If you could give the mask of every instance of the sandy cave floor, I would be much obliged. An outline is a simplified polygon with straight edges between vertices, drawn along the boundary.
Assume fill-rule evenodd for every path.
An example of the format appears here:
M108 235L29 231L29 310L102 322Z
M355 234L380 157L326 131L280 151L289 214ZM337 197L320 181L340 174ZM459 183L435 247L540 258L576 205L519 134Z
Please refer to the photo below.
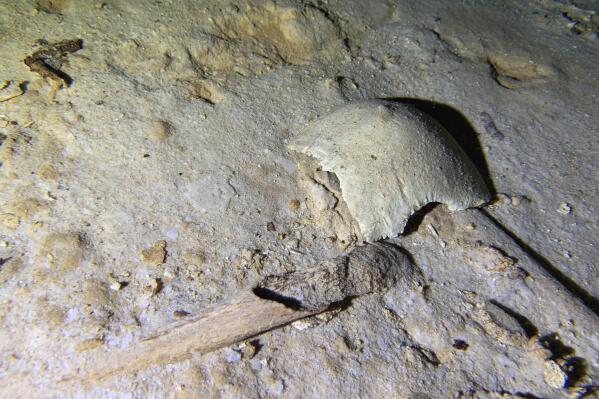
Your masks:
M397 397L398 398L592 397L599 388L599 8L596 1L0 1L0 397ZM262 277L293 270L348 252L354 245L348 224L325 198L314 199L313 181L306 179L286 145L304 124L349 101L369 98L419 99L462 143L498 196L481 211L449 213L441 205L434 208L410 228L410 235L391 240L406 249L422 276L421 287L393 287L385 293L360 297L345 311L322 314L206 355L53 390L54 381L72 370L73 361L99 348L124 351L135 340L245 289ZM62 41L81 39L81 46L39 58L37 70L22 62L40 49ZM60 73L41 76L39 60Z

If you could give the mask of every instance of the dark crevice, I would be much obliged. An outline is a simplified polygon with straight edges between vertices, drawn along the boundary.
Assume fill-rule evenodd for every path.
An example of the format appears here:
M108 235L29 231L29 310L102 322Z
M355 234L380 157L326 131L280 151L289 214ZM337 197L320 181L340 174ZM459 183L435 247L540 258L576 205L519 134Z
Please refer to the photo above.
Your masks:
M419 345L408 345L408 347L416 351L429 363L436 367L440 366L442 364L441 363L437 356L435 352L427 348L423 347Z
M550 359L559 362L561 368L567 375L567 380L566 387L574 387L579 385L587 375L588 363L586 359L578 356L573 356L576 354L575 349L565 344L557 333L551 333L540 338L539 341L546 349L550 350L552 354ZM595 389L592 384L584 387L587 393Z
M294 310L304 310L301 301L294 298L288 297L280 294L270 289L258 286L252 290L255 295L263 299L269 300L281 303L285 306Z
M264 346L264 344L259 340L261 339L253 339L249 341L249 343L254 349L254 356L255 356L261 351Z
M513 310L498 302L494 300L490 300L491 303L496 306L502 310L518 322L525 332L528 338L531 338L537 336L539 332L538 329L529 319Z
M50 79L54 81L60 81L69 86L73 83L73 79L66 73L60 69L64 63L67 56L71 53L76 52L83 48L83 43L82 39L66 40L54 43L50 43L41 39L35 43L40 48L29 56L26 57L23 61L32 71L37 73L44 78Z
M349 308L352 304L353 300L357 298L357 296L349 296L340 301L336 301L329 304L325 311L340 310L345 310Z
M528 392L516 392L515 396L516 395L523 398L528 399L542 399L542 397L540 397ZM514 395L514 394L508 391L501 391L500 393L503 395Z
M578 356L574 356L566 359L566 361L563 367L566 371L567 375L567 382L566 387L574 387L578 385L587 375L588 365L586 359Z
M252 289L254 294L260 298L277 302L282 304L287 307L297 311L310 310L303 306L302 302L298 299L282 295L273 290L263 287L258 286ZM321 309L314 312L315 313L336 310L344 310L350 307L353 301L357 296L351 295L339 301L335 301L328 304Z
M452 344L453 347L459 350L465 351L468 349L469 345L466 341L459 339L454 339L453 343Z
M402 235L407 236L417 231L422 223L424 217L436 207L441 204L437 202L433 202L424 206L411 215L408 220L404 228Z
M72 85L73 81L72 77L63 71L53 67L47 63L43 61L43 66L51 73L57 76L65 82L68 87Z
M580 397L581 399L583 398L590 397L597 392L599 392L599 385L587 385L582 387L586 390L582 393Z
M565 274L550 262L547 258L537 252L522 240L514 233L505 227L495 218L483 209L479 210L500 229L510 237L515 242L556 280L575 296L582 301L582 303L599 317L599 300L593 296L586 290Z
M547 349L552 353L550 359L553 360L561 359L565 358L574 354L575 352L574 348L571 347L564 344L557 333L551 333L539 338L539 342Z

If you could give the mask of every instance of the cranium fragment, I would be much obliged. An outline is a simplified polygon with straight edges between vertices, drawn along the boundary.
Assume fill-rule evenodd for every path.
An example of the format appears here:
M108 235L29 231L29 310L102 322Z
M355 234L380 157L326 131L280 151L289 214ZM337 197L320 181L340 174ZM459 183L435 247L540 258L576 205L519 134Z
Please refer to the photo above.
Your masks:
M445 203L450 210L459 210L480 205L489 200L490 193L481 176L472 162L448 132L433 118L412 105L382 100L371 100L348 104L313 122L290 143L290 149L315 158L325 171L334 173L338 178L343 198L365 241L371 242L402 233L410 216L426 204L433 202Z

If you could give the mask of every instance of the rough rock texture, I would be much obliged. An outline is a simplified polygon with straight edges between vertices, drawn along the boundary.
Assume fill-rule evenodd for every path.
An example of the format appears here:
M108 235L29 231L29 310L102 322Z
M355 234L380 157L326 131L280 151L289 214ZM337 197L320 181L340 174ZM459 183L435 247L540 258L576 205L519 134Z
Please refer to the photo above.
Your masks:
M599 83L596 2L581 0L431 1L285 0L129 1L19 0L0 2L0 362L0 387L17 388L21 397L34 396L19 375L28 375L40 386L50 386L68 362L97 347L122 348L160 328L245 289L263 277L302 269L346 253L353 246L351 220L336 216L335 196L313 187L332 181L327 175L307 183L286 145L304 125L351 101L379 98L407 99L436 118L464 148L498 198L482 215L439 210L411 220L403 245L424 277L421 288L399 284L385 293L361 296L346 309L310 318L207 355L194 354L185 362L153 366L134 374L120 374L100 383L64 390L63 397L388 397L411 398L588 397L597 387L598 276L599 118L597 110ZM51 44L82 39L82 49L44 61L72 79L68 84L41 75L22 62L39 50L40 38ZM144 262L139 254L163 241L164 262Z
M398 284L399 278L416 285L420 283L410 261L397 247L387 244L371 244L354 249L349 255L325 261L314 267L303 271L268 277L261 281L253 291L259 294L284 301L290 305L300 309L315 310L322 309L337 304L350 303L351 299L373 293L381 293Z

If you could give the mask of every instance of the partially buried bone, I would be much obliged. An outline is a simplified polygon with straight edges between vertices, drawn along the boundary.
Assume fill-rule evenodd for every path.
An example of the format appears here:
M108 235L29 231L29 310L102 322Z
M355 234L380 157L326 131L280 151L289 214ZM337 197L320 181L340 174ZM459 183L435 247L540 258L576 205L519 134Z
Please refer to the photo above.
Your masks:
M413 270L410 262L404 254L390 244L376 243L354 249L349 256L344 256L321 262L317 267L283 275L267 277L253 291L263 297L279 298L290 306L311 311L317 311L351 298L375 292L381 292L396 284L400 278L411 285L417 282L417 275Z
M358 224L363 240L370 242L402 233L409 217L420 208L431 202L440 202L446 204L450 210L459 210L482 205L490 199L490 194L482 178L471 161L447 131L430 116L411 105L382 100L369 100L346 105L312 123L289 144L290 149L315 158L325 171L334 173L338 178L343 198L352 216Z
M201 313L172 324L144 339L125 348L120 349L103 346L85 353L77 360L78 364L65 364L64 369L69 375L62 378L56 389L60 391L72 384L95 382L122 372L132 373L153 364L170 363L184 359L194 353L204 353L224 347L302 318L323 312L361 295L384 291L398 283L403 287L414 287L419 284L421 277L410 261L397 247L390 244L374 244L358 248L349 254L319 263L310 269L267 278L250 290L207 309ZM0 385L0 389L10 389Z

